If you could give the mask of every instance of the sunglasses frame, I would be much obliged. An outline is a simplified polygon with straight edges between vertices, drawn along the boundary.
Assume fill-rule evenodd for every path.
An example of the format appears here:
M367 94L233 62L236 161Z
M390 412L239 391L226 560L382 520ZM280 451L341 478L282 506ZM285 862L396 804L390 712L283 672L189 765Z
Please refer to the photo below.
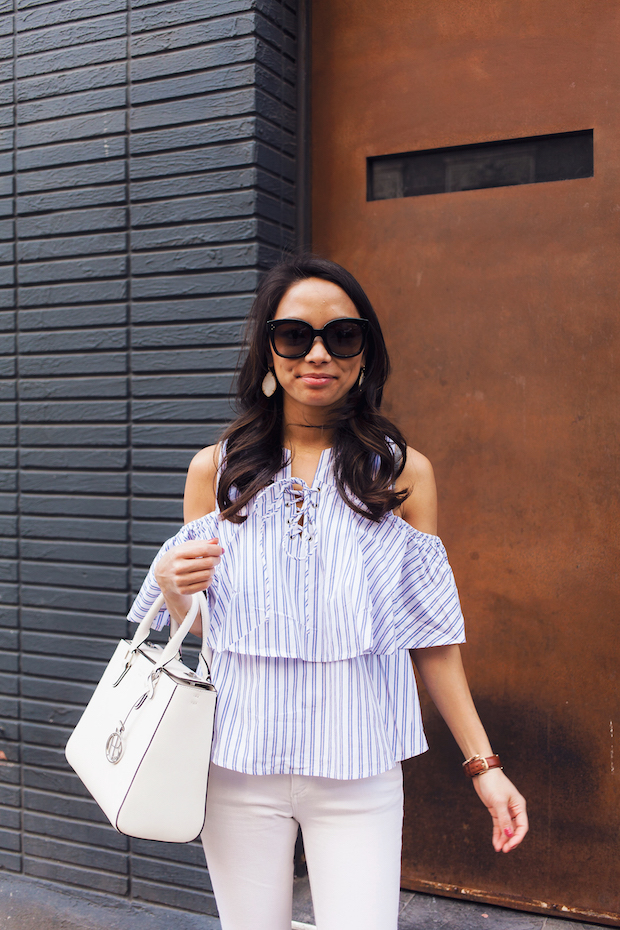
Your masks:
M266 325L270 343L273 350L279 357L289 359L296 359L305 357L310 351L316 337L320 336L327 352L333 357L341 359L355 358L364 352L368 331L368 320L361 318L344 317L332 320L319 330L314 329L310 324L305 321L293 318L267 321ZM334 325L345 321L353 323L360 327L362 334L362 341L360 350L351 355L343 355L331 350L328 338L326 342L324 332ZM291 323L301 324L311 332L312 337L307 348L299 354L293 355L284 355L277 350L275 343L276 331L280 324Z

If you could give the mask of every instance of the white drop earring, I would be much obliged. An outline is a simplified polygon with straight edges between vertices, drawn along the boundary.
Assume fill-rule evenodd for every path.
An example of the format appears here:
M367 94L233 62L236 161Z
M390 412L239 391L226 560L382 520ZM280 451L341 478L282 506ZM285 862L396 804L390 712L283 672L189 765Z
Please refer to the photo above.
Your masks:
M275 392L277 388L277 382L275 376L271 370L268 370L262 382L262 390L263 394L267 397L271 397Z
M364 380L365 372L365 368L363 365L360 370L359 376L358 378L357 387L360 388Z

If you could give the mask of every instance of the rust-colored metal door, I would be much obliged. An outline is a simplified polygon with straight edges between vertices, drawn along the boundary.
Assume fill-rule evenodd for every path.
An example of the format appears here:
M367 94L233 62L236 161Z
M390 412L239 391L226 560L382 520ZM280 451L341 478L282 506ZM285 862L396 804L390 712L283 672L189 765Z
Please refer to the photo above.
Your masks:
M313 0L312 56L313 247L351 269L361 279L381 316L394 364L388 407L413 444L435 464L440 496L440 529L457 576L469 629L465 659L477 704L507 770L529 799L532 830L522 847L508 856L496 856L490 847L488 817L460 772L460 755L431 706L425 707L431 753L406 765L407 805L403 873L405 887L620 925L620 753L614 757L614 733L620 734L618 604L618 295L620 200L620 4L613 0ZM371 156L594 129L594 176L584 179L366 201L366 159Z

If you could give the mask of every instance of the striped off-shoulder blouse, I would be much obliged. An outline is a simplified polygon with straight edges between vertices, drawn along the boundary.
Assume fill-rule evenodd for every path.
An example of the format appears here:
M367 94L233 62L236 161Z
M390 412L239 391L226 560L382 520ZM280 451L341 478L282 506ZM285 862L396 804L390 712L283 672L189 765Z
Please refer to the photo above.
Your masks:
M191 540L218 537L225 550L208 593L211 621L208 642L213 650L212 677L218 693L212 759L217 765L249 774L301 774L349 780L378 774L426 749L416 684L408 649L464 642L464 627L456 585L440 538L419 532L391 513L376 524L351 510L337 491L329 448L322 454L312 486L292 476L286 464L271 483L252 500L242 525L221 520L217 511L187 525L163 546L153 563L172 546ZM138 623L160 592L151 568L128 617ZM159 629L170 620L164 609L152 624Z

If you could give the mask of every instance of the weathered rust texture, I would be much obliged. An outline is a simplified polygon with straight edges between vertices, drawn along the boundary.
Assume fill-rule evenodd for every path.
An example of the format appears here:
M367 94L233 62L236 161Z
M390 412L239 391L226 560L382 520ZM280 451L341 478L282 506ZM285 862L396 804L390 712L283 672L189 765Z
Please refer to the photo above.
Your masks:
M476 888L484 901L510 901L515 906L620 924L620 776L618 675L618 370L618 231L620 213L620 5L614 0L381 0L315 0L313 7L313 228L315 249L351 269L367 288L384 324L394 368L388 407L413 444L433 460L439 484L440 526L459 584L469 630L465 659L478 706L508 773L528 796L533 830L523 846L509 856L495 856L490 845L488 817L460 772L461 757L432 708L425 708L431 753L406 765L407 806L403 874L406 887ZM595 168L591 179L366 202L366 156L594 128Z

